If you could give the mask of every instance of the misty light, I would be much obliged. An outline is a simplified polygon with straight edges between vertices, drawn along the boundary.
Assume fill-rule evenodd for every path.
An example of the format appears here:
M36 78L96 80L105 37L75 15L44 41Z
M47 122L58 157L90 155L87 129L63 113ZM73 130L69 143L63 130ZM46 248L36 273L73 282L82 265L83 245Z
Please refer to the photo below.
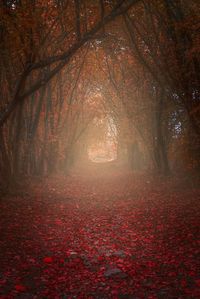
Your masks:
M89 144L88 149L88 158L93 162L99 163L103 163L113 161L117 159L117 130L113 120L111 117L107 117L107 118L96 120L96 125L98 122L99 126L100 131L101 130L103 126L103 131L99 135L97 131L96 137L97 136L100 138L95 138L92 140L94 141Z

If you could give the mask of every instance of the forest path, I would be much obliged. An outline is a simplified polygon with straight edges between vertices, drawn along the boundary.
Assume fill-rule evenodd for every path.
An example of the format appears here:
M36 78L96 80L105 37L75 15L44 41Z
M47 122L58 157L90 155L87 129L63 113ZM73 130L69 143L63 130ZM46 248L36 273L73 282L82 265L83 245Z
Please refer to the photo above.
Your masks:
M66 177L51 178L33 183L29 193L5 198L0 203L0 224L1 228L0 245L0 298L100 298L132 299L149 298L200 298L199 247L200 243L198 239L200 223L200 189L196 187L190 188L180 182L170 179L166 180L150 179L147 176L122 172L108 167L90 167L87 175L82 171L77 171Z

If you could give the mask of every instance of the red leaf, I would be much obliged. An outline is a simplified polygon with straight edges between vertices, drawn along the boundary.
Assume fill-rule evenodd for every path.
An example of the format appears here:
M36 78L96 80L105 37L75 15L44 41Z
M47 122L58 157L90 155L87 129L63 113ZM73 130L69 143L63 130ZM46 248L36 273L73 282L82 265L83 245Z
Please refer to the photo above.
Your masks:
M187 283L185 279L184 278L181 282L181 286L184 287L186 287Z
M42 260L46 263L52 263L53 262L53 258L51 257L46 257Z
M26 287L22 285L16 285L15 288L16 291L22 292L26 291Z
M99 256L98 259L98 261L102 261L104 258L101 256Z

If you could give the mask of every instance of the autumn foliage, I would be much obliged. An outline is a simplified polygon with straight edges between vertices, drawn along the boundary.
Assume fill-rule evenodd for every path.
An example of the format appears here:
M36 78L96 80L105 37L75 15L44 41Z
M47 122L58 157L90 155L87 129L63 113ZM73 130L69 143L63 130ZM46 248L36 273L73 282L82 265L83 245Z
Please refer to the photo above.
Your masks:
M183 169L189 171L199 168L199 58L197 54L199 50L198 21L198 4L194 1L173 2L157 0L145 3L133 0L112 2L101 1L84 3L80 1L5 1L1 4L1 43L0 50L2 54L1 67L1 154L0 158L2 183L7 186L20 175L43 175L68 170L78 158L77 151L83 147L87 150L86 142L93 120L109 118L117 129L118 159L127 161L132 169L148 169L167 174L174 170ZM100 137L96 136L96 143Z
M200 48L199 22L200 8L198 0L21 0L1 0L0 5L0 210L0 222L2 229L0 239L0 298L8 299L17 298L84 298L143 299L199 298L200 279L197 261L199 253L199 182L200 160Z

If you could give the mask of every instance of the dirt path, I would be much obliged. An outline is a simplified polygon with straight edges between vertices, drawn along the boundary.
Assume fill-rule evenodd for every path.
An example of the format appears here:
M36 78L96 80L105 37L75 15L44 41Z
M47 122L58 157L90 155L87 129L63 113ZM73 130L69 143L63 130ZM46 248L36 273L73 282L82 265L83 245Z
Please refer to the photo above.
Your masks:
M105 169L98 173L93 169L86 178L82 173L75 173L68 177L48 179L32 184L29 193L3 199L0 203L0 225L1 229L0 244L0 298L109 298L130 299L151 298L200 298L199 252L200 196L200 188L187 188L170 180L166 182L151 180L141 175L122 174L116 171L112 173Z

